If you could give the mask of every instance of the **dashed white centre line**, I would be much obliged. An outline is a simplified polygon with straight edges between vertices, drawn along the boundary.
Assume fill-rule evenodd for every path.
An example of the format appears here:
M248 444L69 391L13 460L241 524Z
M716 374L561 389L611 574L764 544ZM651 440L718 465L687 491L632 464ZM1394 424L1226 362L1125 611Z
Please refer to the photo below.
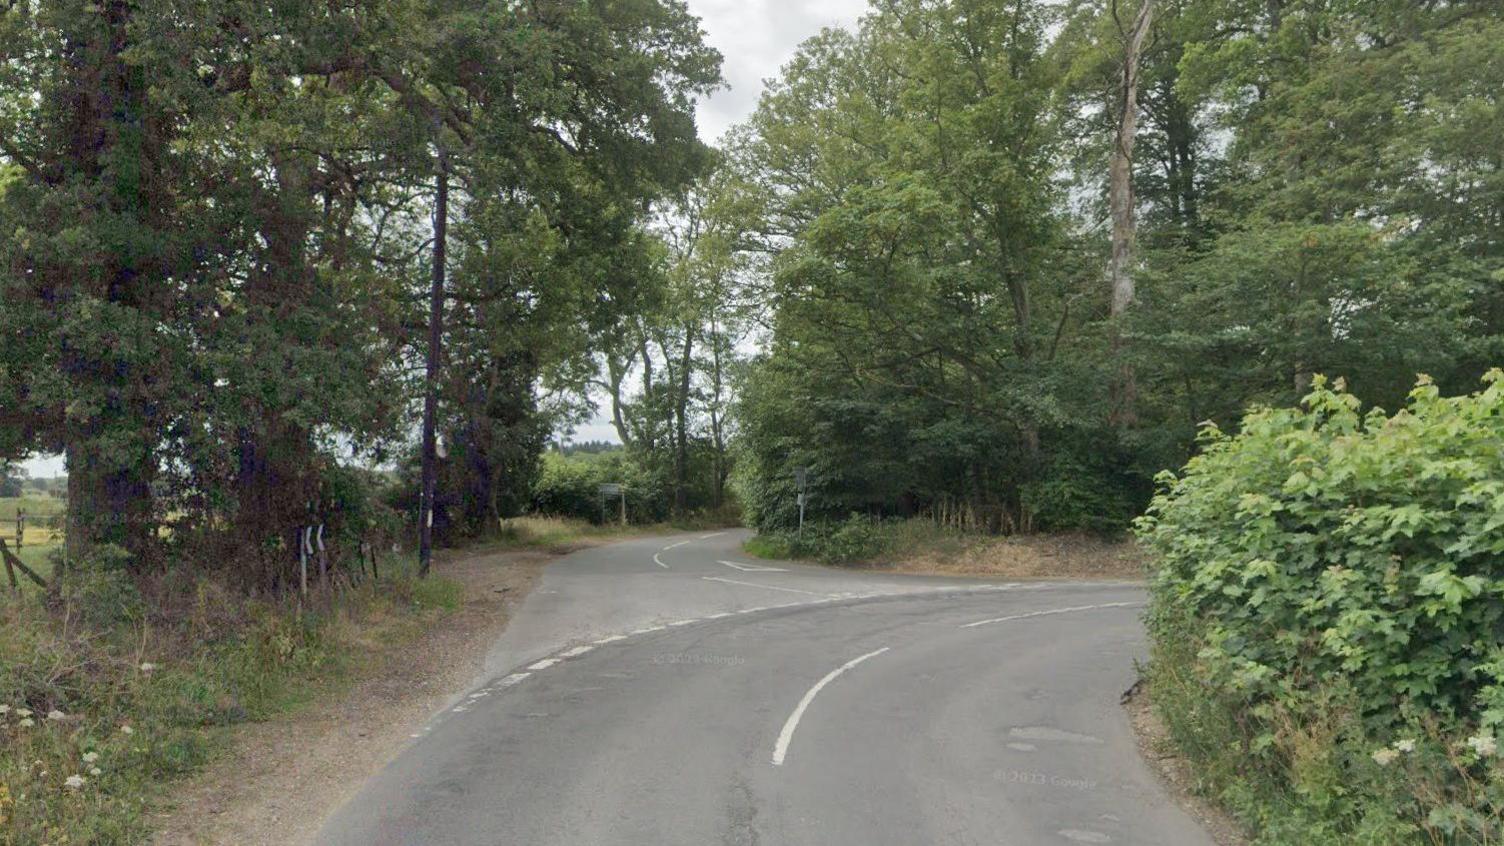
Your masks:
M737 585L755 587L770 590L825 597L830 595L810 591L734 580L725 578L705 576L701 579Z
M547 669L559 663L559 659L553 658L548 658L536 662L528 667L528 671L539 671Z
M659 566L663 568L668 569L668 565L660 558L660 553L654 553L653 558L654 562Z
M967 628L1002 622L1045 616L1109 608L1130 607L1138 607L1144 604L1140 602L1117 602L1094 605L1077 606L1031 612L977 621L972 623L962 624L961 628Z
M839 676L863 662L884 652L889 651L890 647L883 647L847 662L829 673L807 691L785 723L777 739L772 756L772 764L779 767L783 764L794 733L806 709L822 689Z
M700 536L700 540L705 540L721 536L727 533L725 532L717 532Z
M663 548L663 551L674 549L685 545L691 542L690 540L685 540L669 545Z
M574 658L585 654L595 649L594 645L587 644L578 646L561 653L561 658Z

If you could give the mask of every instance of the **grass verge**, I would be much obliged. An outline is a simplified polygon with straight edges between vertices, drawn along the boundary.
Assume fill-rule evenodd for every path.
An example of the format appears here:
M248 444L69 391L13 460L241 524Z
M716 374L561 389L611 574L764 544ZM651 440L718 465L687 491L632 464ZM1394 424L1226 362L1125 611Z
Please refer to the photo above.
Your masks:
M697 517L660 523L622 525L618 523L597 524L573 518L549 516L521 516L504 521L499 535L483 542L477 547L477 551L536 548L559 551L564 549L657 534L725 528L727 524L724 520L711 517Z
M1143 579L1144 560L1132 540L1082 533L1002 537L949 529L922 519L879 521L857 516L838 523L807 526L803 538L794 533L765 533L749 539L743 547L749 555L769 559L813 559L824 563L869 567L901 572L1006 578L1050 578Z
M203 580L179 587L148 606L119 602L121 608L151 607L151 613L132 613L107 623L85 622L85 608L67 603L49 610L34 594L0 600L0 845L140 843L148 830L149 813L169 798L173 784L224 751L232 726L287 715L318 696L344 685L379 645L410 639L460 603L460 586L439 577L418 581L400 561L383 564L384 580L306 603L247 600Z

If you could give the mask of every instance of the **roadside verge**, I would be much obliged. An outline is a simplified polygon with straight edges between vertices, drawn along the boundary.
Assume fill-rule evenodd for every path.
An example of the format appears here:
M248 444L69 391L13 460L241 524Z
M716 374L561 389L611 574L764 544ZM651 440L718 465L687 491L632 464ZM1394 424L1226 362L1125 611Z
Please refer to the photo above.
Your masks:
M229 751L175 791L175 805L153 824L159 846L221 844L280 846L310 842L324 818L357 790L365 778L388 762L408 741L411 727L421 723L482 671L487 650L505 628L517 604L535 586L544 567L559 556L557 551L524 550L443 554L435 561L435 573L462 586L460 605L439 622L396 644L369 643L373 655L352 685L288 717L238 728Z

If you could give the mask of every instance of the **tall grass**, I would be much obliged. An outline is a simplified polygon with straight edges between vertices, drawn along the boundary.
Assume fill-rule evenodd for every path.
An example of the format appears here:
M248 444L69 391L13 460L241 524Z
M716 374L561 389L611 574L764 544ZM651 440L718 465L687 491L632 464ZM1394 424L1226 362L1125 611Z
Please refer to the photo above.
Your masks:
M111 607L124 610L115 620L98 621L107 608L93 611L65 594L61 607L48 609L34 598L0 601L0 844L110 844L139 842L147 836L151 810L170 799L174 782L205 764L224 748L234 725L287 714L323 691L345 684L359 668L422 631L429 620L459 606L461 586L443 578L413 579L409 564L395 560L383 563L383 580L310 602L249 600L208 581L147 586L154 595L148 604L122 594Z

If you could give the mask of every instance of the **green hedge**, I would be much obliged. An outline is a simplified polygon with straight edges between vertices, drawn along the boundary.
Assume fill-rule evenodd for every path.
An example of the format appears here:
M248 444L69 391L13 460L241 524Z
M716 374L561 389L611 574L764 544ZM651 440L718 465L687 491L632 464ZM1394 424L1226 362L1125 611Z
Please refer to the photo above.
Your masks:
M1399 413L1361 412L1359 399L1320 380L1300 409L1262 409L1246 416L1236 437L1208 428L1201 452L1179 475L1161 478L1165 488L1138 523L1139 535L1157 557L1149 624L1155 647L1150 686L1173 734L1221 792L1269 842L1498 842L1504 789L1494 754L1494 735L1504 718L1504 378L1495 370L1481 394L1445 399L1424 379Z

